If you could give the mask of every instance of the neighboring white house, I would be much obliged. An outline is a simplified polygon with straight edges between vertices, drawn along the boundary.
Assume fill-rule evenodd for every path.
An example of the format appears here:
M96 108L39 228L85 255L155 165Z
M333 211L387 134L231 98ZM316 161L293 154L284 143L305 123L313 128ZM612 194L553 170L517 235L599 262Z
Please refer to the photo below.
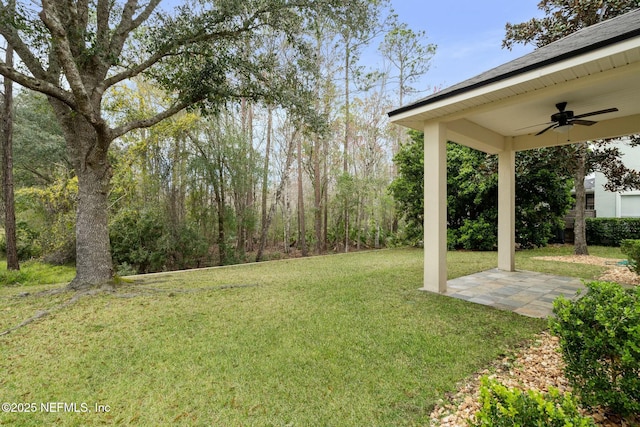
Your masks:
M640 190L621 192L609 192L604 189L604 185L607 181L605 175L596 172L595 177L594 200L595 198L595 209L597 217L640 217ZM640 146L632 147L628 144L628 140L622 140L618 145L621 153L623 153L622 162L629 168L640 172Z

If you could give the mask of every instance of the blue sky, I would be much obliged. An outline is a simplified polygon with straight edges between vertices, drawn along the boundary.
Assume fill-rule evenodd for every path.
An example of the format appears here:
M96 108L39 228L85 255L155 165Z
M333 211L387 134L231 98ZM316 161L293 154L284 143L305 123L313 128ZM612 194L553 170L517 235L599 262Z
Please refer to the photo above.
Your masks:
M474 76L532 51L533 47L518 45L511 51L501 48L501 42L505 33L504 27L507 22L518 23L526 21L534 17L543 17L543 12L537 9L538 0L460 0L456 1L428 0L391 0L392 6L398 15L400 20L407 23L412 30L425 30L429 42L437 45L437 51L431 62L431 67L421 83L421 87L447 87Z
M425 30L429 42L438 45L436 53L432 60L430 69L416 88L425 91L417 98L432 92L432 88L445 88L481 73L532 51L533 47L517 45L512 51L500 48L505 32L504 27L507 22L519 23L544 14L536 8L539 0L391 0L391 4L401 21L406 22L413 31ZM182 0L163 0L162 6L169 9L178 4L182 4ZM380 64L364 64L371 68L382 68ZM379 42L369 48L374 52Z

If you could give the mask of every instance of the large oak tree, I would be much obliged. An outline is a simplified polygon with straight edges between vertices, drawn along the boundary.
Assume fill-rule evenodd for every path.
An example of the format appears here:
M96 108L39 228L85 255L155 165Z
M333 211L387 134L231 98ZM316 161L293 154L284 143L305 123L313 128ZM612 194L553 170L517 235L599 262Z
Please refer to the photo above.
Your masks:
M114 140L132 130L152 126L186 108L222 109L226 101L241 97L260 99L289 108L309 124L314 124L304 96L310 92L303 83L313 81L314 64L305 31L309 21L321 15L336 21L361 14L366 0L345 2L338 0L189 0L169 13L161 8L159 0L42 0L41 4L25 1L18 1L15 18L10 18L8 1L0 1L0 33L13 47L20 60L15 67L0 61L0 74L27 88L46 94L64 133L70 159L78 176L79 192L76 228L77 252L77 275L68 287L77 289L110 284L113 272L107 224L107 204L111 175L107 153ZM105 114L102 104L111 89L141 75L164 88L171 98L170 106L122 123ZM267 34L281 34L291 52L288 63L279 63L276 58L260 50L245 52L250 40Z

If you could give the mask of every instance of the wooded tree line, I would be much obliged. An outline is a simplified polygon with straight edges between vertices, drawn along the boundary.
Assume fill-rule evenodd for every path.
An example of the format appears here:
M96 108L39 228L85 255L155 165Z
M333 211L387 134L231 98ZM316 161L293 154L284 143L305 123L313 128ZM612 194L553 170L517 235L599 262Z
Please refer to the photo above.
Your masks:
M186 0L173 10L163 10L160 0L45 1L41 3L0 1L0 30L7 47L0 69L5 81L5 123L12 122L9 111L15 111L15 154L2 159L15 161L17 231L21 256L42 256L54 262L76 261L77 275L69 288L79 289L108 283L115 272L150 271L266 259L282 252L317 253L383 246L411 236L417 228L405 227L387 188L393 179L405 173L391 161L411 145L404 131L388 128L384 113L415 96L414 82L426 72L436 47L427 43L425 33L412 31L393 14L388 0L321 1L227 0ZM453 152L450 168L456 168L465 198L449 201L469 204L449 207L462 215L453 247L491 246L486 240L474 243L474 236L491 236L495 213L476 210L480 193L493 197L482 175L491 176L491 160L460 148ZM582 13L565 0L540 2L555 18L580 23ZM363 68L361 58L374 40L382 40L377 51L384 65L378 70ZM506 40L529 42L527 24L508 29ZM548 157L533 152L522 159L524 167L542 168ZM638 1L622 7L594 6L595 13L622 13ZM558 183L558 207L566 197L566 183L539 176L542 181ZM12 108L11 81L22 86ZM522 191L545 192L533 182ZM523 236L527 244L537 245L545 240ZM536 212L552 203L543 201L533 205ZM410 202L419 203L423 194L414 192ZM528 216L528 228L541 219ZM471 165L484 165L470 172Z
M424 33L414 32L398 21L387 1L327 2L215 2L189 1L172 11L162 11L158 1L98 2L43 2L41 10L29 3L0 2L0 32L9 46L14 46L22 66L15 68L7 61L0 63L0 73L23 86L15 100L15 166L18 251L21 258L37 256L56 262L76 261L79 273L71 287L91 286L108 280L114 270L144 272L258 260L293 251L303 254L386 246L398 223L387 187L393 177L392 157L400 137L389 129L384 113L413 91L412 84L426 69L436 46L428 44ZM363 68L359 57L377 36L383 69L374 70Z

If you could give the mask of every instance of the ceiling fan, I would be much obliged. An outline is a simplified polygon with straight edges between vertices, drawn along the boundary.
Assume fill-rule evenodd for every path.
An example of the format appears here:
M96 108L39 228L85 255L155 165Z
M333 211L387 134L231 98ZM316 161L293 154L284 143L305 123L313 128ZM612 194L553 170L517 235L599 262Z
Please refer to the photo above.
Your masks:
M561 102L556 104L557 112L551 116L551 122L548 122L549 126L536 134L536 136L540 135L551 129L560 128L559 130L568 129L574 124L581 125L590 126L598 122L595 121L587 120L583 120L581 118L618 111L616 107L577 115L574 115L574 111L566 110L567 102Z

